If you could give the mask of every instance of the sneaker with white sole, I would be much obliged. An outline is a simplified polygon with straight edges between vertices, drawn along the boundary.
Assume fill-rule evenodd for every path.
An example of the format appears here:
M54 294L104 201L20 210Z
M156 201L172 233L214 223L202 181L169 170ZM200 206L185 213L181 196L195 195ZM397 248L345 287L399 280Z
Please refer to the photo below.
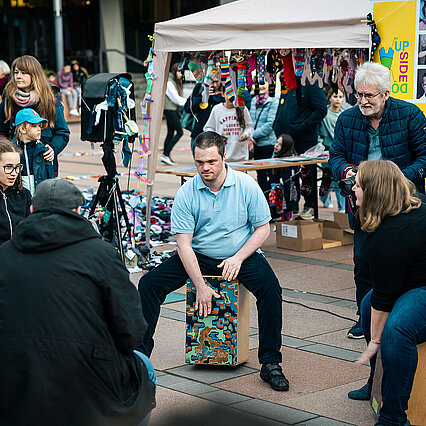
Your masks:
M73 108L75 109L71 109L69 112L69 114L74 116L78 116L80 115L78 111L76 110L78 109Z
M314 217L314 210L311 206L310 208L305 208L298 216L302 219L306 220L313 219Z
M177 163L170 158L171 157L165 155L161 155L160 159L162 163L164 163L168 165L176 165Z
M360 323L360 320L358 320L351 328L348 332L347 335L348 338L355 339L360 339L364 338L364 333Z

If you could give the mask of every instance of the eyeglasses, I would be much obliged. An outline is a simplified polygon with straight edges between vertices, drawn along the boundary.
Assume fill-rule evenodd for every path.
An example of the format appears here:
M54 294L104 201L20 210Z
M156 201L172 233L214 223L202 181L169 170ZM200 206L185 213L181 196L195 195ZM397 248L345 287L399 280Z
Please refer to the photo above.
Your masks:
M374 98L380 94L380 92L376 93L377 94L365 93L367 94L355 92L354 95L356 99L361 99L363 98L367 100L368 101Z
M21 164L19 164L15 166L9 165L4 165L3 168L5 173L8 174L12 174L14 171L17 175L18 174L22 171L23 167L23 165Z

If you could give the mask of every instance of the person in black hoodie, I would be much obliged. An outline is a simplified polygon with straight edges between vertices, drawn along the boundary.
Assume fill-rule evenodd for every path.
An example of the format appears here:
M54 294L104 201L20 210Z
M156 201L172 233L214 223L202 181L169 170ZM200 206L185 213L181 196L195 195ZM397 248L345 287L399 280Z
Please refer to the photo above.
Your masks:
M0 244L10 239L18 222L30 214L31 195L29 191L22 187L21 174L23 166L20 162L20 149L8 140L2 139L0 142L0 196L3 200L0 200Z
M297 99L297 93L298 89L288 91L282 98L279 105L274 125L274 130L277 137L283 133L288 134L293 138L296 151L301 155L318 143L318 135L319 127L323 119L327 114L327 104L324 91L318 85L318 83L311 84L308 82L300 87L301 99ZM302 219L313 219L314 215L314 199L313 192L317 189L310 187L303 181L305 189L303 195L305 200L304 209L300 216ZM307 170L302 170L302 175L309 173ZM307 166L311 169L316 166ZM308 182L310 185L310 178Z
M0 377L0 416L3 424L29 425L52 424L88 426L97 425L139 425L155 405L155 375L148 359L140 356L133 351L142 340L147 326L142 311L140 298L113 246L103 241L88 221L78 214L84 201L81 193L74 184L65 180L51 179L43 182L37 187L32 206L33 213L18 225L11 240L0 246Z

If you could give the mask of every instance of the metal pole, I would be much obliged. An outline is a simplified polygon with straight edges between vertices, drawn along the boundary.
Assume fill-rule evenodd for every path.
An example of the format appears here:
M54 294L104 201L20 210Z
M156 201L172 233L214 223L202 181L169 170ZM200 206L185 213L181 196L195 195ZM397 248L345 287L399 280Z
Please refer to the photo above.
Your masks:
M63 28L62 5L62 0L53 0L54 21L55 35L55 43L56 63L57 71L63 68L64 64L64 51Z

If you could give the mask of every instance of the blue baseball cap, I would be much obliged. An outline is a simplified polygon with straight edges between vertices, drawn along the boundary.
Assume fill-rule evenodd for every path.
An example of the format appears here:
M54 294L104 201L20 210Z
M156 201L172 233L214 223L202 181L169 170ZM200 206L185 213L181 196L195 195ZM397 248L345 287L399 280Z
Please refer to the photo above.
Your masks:
M47 122L49 121L45 119L40 117L40 116L36 111L31 108L24 108L17 112L15 119L14 126L17 126L25 122L32 123L30 124L35 124L43 122Z

